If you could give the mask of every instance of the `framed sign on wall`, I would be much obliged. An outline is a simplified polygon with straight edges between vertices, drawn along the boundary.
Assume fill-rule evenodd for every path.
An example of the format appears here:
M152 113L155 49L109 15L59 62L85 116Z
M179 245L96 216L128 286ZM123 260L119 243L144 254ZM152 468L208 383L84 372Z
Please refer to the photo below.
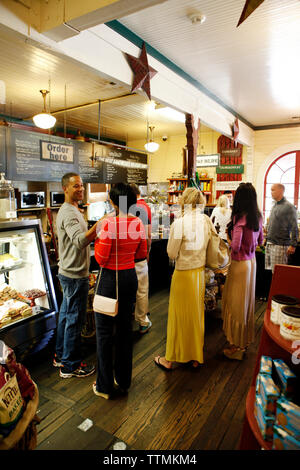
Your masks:
M215 167L219 165L220 154L218 152L217 154L205 155L198 155L196 158L196 166L199 167Z

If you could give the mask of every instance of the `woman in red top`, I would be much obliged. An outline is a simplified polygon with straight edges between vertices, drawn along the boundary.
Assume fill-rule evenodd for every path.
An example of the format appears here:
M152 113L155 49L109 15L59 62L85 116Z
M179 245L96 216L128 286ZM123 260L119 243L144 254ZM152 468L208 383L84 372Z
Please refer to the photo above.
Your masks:
M118 273L118 313L116 317L112 317L99 313L95 313L98 364L96 381L93 385L93 391L98 396L109 399L114 392L114 382L122 391L127 391L131 384L132 366L132 314L136 298L137 284L138 286L134 259L147 257L147 241L144 226L139 218L128 215L129 208L136 203L136 196L129 184L118 183L109 191L110 201L116 212L116 217L108 217L101 223L101 230L95 242L95 258L102 270L97 293L107 297L116 298L116 269Z

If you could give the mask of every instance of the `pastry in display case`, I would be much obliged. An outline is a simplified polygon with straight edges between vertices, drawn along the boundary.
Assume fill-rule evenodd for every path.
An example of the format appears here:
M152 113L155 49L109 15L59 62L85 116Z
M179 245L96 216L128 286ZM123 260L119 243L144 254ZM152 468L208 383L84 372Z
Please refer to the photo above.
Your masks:
M30 349L30 345L37 350L42 339L45 346L45 337L51 337L56 327L56 320L57 306L50 268L45 244L43 239L41 225L39 220L30 220L26 221L0 223L0 338L11 348L22 351Z

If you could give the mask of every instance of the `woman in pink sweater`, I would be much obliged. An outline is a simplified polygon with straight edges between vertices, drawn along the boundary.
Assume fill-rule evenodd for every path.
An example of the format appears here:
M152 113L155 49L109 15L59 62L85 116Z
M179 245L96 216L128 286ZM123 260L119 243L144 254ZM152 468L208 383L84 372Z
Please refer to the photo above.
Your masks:
M224 349L224 354L227 358L242 360L246 349L250 343L254 341L254 320L255 298L256 266L255 250L257 245L263 244L262 217L257 205L257 197L255 189L251 183L241 183L238 188L235 194L232 211L231 221L228 228L228 233L231 240L231 263L224 287L222 298L222 307L223 329L230 346Z

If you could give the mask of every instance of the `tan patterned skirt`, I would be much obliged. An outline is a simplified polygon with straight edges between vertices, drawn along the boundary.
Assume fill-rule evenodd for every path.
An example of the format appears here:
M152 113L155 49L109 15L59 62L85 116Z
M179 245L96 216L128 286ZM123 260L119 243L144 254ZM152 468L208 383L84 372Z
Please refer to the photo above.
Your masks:
M247 347L254 339L254 322L255 300L256 264L255 256L252 260L238 261L232 260L228 272L222 296L222 307L223 329L229 343L237 346L241 348Z

